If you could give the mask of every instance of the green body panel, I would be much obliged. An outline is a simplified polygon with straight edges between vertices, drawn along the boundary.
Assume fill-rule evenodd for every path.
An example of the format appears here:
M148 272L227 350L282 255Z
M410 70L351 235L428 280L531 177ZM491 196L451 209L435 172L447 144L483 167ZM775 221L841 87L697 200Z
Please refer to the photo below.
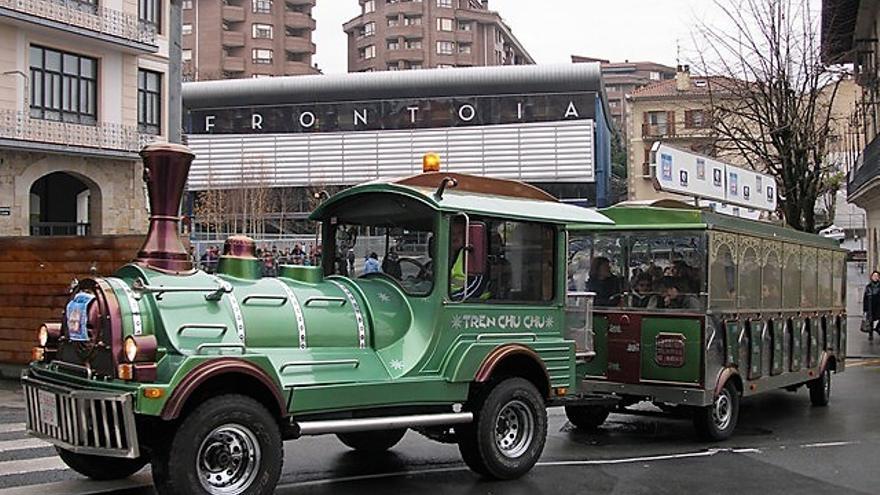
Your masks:
M701 378L702 360L702 323L699 319L689 318L661 317L653 317L647 316L642 319L641 338L641 379L688 383L699 383ZM656 338L661 334L679 334L684 336L684 362L681 367L661 366L655 361L656 345Z
M773 337L771 374L776 375L781 374L785 369L784 338L784 321L779 319L774 321L773 332Z
M762 369L763 355L762 338L763 328L759 324L749 324L749 364L748 375L749 379L759 379L762 375Z
M255 259L242 258L227 256L221 256L218 263L217 272L222 273L235 278L251 280L256 280L261 277L262 271L259 260Z
M802 366L804 355L802 330L803 328L803 320L800 318L792 318L792 349L790 359L790 371L799 371Z
M739 340L741 330L739 321L734 320L730 320L724 322L724 329L726 365L729 366L738 366L740 363Z

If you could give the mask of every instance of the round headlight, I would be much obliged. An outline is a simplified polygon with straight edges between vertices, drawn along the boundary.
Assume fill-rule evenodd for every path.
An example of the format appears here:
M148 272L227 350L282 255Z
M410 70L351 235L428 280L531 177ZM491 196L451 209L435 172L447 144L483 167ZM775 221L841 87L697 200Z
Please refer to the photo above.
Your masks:
M124 353L125 357L128 362L134 362L137 357L138 351L138 347L137 343L133 337L130 336L125 339L124 344Z
M49 330L45 324L40 326L38 330L38 342L40 347L44 347L48 344L49 336Z

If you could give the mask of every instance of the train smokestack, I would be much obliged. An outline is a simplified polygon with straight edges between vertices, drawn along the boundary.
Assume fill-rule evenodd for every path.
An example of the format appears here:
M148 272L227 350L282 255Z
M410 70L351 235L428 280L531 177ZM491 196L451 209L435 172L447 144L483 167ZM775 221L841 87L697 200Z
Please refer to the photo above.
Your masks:
M191 163L195 155L186 147L178 144L150 144L140 152L144 165L144 179L147 185L150 205L150 222L147 237L134 262L156 269L175 272L187 272L193 270L193 263L179 237L179 208Z

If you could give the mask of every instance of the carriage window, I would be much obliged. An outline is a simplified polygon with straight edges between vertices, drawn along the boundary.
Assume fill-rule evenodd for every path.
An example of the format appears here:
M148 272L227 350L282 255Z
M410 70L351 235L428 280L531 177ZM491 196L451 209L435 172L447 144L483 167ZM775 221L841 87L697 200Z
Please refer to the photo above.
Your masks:
M761 307L769 309L777 309L781 308L782 304L781 296L782 292L782 267L781 258L782 244L774 241L763 241L763 247L764 257L762 261L761 288Z
M569 243L568 262L568 291L587 291L596 293L595 306L615 306L620 303L624 289L623 270L623 256L624 236L616 232L606 234L588 235L581 237L573 237Z
M711 238L711 242L710 289L711 305L716 308L734 308L736 303L737 283L736 236L722 233L716 233Z
M818 306L822 308L829 308L832 306L833 294L833 281L832 252L827 250L819 250L818 277Z
M815 308L817 305L817 249L804 247L802 249L801 288L801 302L800 307L805 308Z
M738 242L738 246L740 253L738 269L739 280L738 289L739 298L737 307L745 309L756 309L760 307L761 285L761 272L759 261L760 240L745 236L740 236Z
M843 307L845 298L845 275L846 269L845 254L841 252L834 252L833 257L833 277L832 281L833 291L833 306L838 307Z
M632 234L626 275L629 289L624 305L633 308L662 309L700 309L704 308L705 278L705 244L703 235L688 233L680 233L668 234L655 232Z
M786 309L795 309L800 307L801 299L800 295L801 289L801 276L800 265L801 259L800 246L792 244L784 244L784 251L783 281L785 289L782 293L783 301L783 307Z

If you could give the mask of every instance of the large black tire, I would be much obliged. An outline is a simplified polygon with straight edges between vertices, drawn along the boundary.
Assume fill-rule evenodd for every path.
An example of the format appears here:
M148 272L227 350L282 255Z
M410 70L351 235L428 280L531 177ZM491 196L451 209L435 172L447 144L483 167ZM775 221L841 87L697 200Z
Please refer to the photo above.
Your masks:
M236 485L246 495L267 495L273 493L281 472L283 457L282 441L278 424L265 407L253 399L240 395L225 395L212 398L199 405L183 420L166 449L158 449L154 455L152 465L155 488L159 495L182 494L210 494L219 493L217 487L225 483L226 488Z
M738 419L740 395L732 381L728 381L721 390L711 405L694 410L694 425L697 433L700 438L707 441L722 441L728 439L735 429Z
M75 453L56 446L56 451L64 463L73 470L89 478L100 481L121 479L126 478L139 471L146 465L147 459L143 457L132 459L99 456Z
M395 446L403 437L407 431L406 427L401 429L344 433L337 434L338 439L347 446L357 451L375 454L384 452Z
M523 475L531 469L540 457L546 440L547 424L545 404L536 387L530 381L520 378L510 378L490 384L478 391L468 405L468 409L474 413L474 421L470 424L456 426L459 449L466 464L474 471L484 476L497 479L514 479Z
M565 413L570 423L579 429L589 431L596 430L600 425L604 423L610 413L610 408L599 406L565 406Z
M826 406L830 403L832 385L831 370L826 368L820 376L812 381L808 382L808 388L812 405L822 407Z

